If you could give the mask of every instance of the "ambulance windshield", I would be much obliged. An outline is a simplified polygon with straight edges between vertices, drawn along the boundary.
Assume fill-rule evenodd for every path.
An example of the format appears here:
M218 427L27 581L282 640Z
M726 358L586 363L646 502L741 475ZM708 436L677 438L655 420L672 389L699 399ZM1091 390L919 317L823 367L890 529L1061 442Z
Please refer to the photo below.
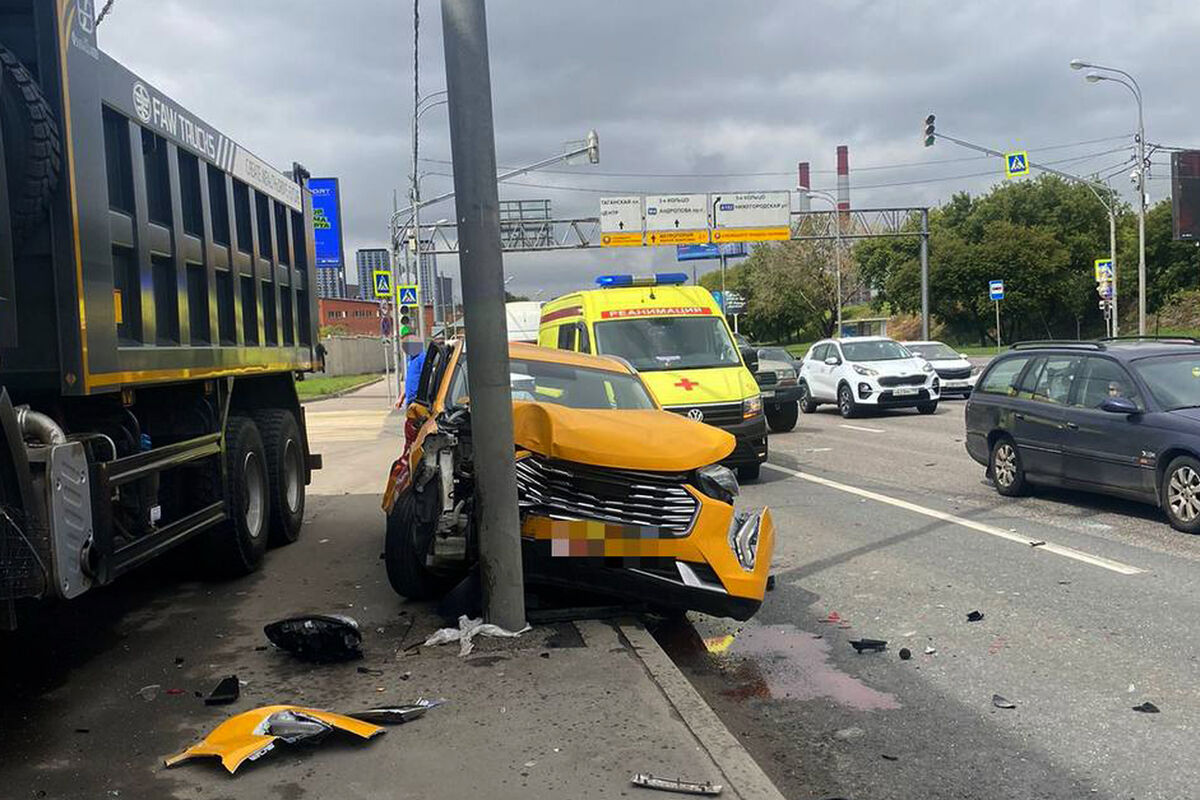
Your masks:
M714 316L656 316L597 322L594 326L597 350L600 354L622 356L640 371L669 370L734 366L741 365L740 356L730 337L723 320Z

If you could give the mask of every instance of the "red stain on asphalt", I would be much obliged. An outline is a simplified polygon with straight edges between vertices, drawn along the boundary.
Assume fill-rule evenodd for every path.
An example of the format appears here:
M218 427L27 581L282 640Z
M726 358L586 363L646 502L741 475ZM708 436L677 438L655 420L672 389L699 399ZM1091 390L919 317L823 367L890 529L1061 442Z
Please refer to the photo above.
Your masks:
M1006 646L1006 638L1002 636L997 636L988 648L988 653L991 655L995 655Z
M895 696L872 688L853 676L837 669L830 661L831 642L789 625L748 626L735 639L726 652L746 660L734 674L745 683L725 694L740 699L751 697L769 697L777 699L807 700L824 698L853 709L865 711L898 709L900 705Z

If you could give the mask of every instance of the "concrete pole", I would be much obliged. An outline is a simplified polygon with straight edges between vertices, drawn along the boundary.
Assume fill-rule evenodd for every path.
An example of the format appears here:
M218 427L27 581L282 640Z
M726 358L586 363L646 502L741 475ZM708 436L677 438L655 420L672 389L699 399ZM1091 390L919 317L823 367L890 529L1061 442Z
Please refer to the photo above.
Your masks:
M1145 246L1146 246L1145 226L1146 218L1146 172L1145 139L1142 100L1140 90L1135 93L1138 109L1138 153L1139 163L1138 167L1139 217L1139 335L1146 335L1146 301L1147 283Z
M921 281L921 293L922 337L925 341L930 339L929 280L928 253L929 229L928 208L923 208L921 214L920 259Z
M1112 290L1112 297L1110 302L1111 312L1111 335L1115 337L1119 336L1118 307L1117 269L1116 252L1116 202L1115 195L1110 195L1109 219L1110 235L1110 258L1112 270L1111 282Z
M843 322L843 306L841 264L841 211L835 209L835 263L837 312L836 317L836 326L834 338L841 339Z
M489 60L484 0L442 0L443 32L458 235L471 396L471 415L482 584L485 620L510 630L518 630L526 625L520 527L517 502L510 379Z

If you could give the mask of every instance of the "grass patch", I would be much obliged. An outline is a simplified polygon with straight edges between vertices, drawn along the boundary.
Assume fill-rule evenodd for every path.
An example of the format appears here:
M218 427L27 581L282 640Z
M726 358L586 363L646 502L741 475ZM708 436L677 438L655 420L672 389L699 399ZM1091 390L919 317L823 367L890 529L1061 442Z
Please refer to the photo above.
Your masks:
M350 375L329 377L308 375L305 380L296 383L297 393L301 401L309 401L323 398L376 382L382 379L382 375L377 372L368 374Z

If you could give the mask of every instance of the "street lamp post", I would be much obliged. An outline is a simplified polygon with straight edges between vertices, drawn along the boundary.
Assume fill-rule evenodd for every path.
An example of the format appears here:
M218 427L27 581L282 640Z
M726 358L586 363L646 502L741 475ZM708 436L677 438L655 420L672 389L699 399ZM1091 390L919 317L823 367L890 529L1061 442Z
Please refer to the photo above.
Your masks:
M807 193L808 198L825 200L830 203L833 208L833 212L835 227L835 269L836 291L836 323L835 338L840 339L842 335L842 308L843 304L841 266L841 216L837 200L832 194L818 190L812 190L805 187L800 188Z
M1070 62L1070 67L1075 70L1086 68L1098 71L1088 73L1084 78L1090 83L1109 81L1121 84L1130 90L1136 101L1138 113L1138 159L1137 172L1139 247L1139 266L1138 273L1139 289L1138 308L1139 318L1138 333L1143 336L1146 331L1146 267L1145 244L1146 194L1146 167L1143 99L1140 86L1130 73L1118 69L1075 59ZM1125 79L1100 74L1100 72L1109 72L1124 76Z

